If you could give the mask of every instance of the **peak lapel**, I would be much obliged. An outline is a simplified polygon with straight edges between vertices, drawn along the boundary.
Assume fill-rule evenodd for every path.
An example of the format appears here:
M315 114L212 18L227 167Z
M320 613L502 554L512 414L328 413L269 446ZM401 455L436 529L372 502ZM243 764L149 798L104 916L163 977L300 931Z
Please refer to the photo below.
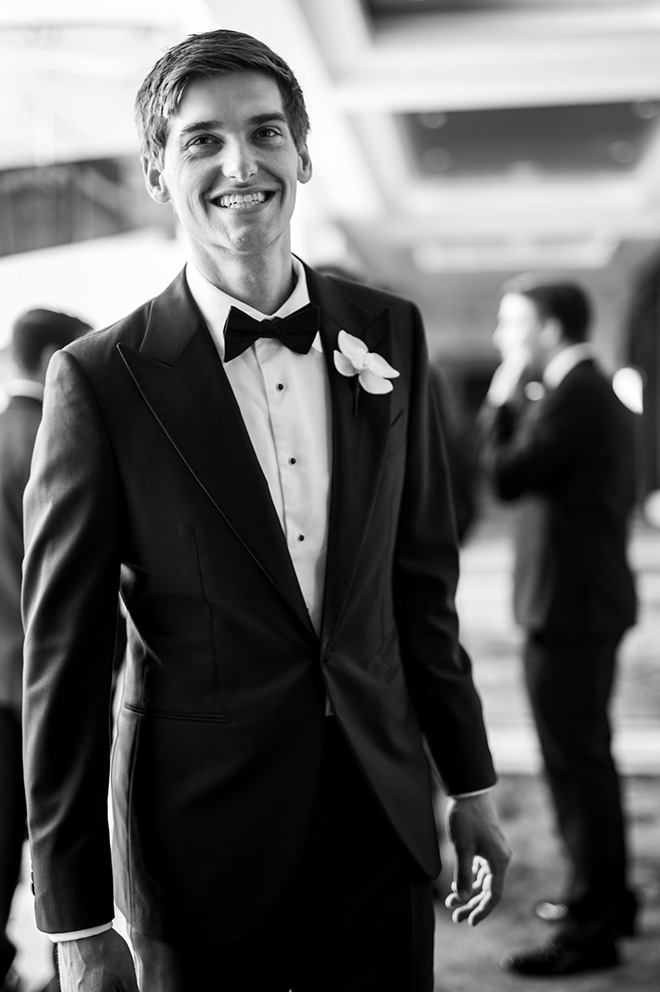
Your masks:
M337 347L338 332L342 329L364 341L370 351L375 351L392 362L392 333L390 312L387 308L375 313L366 310L347 297L340 298L329 283L308 270L308 281L312 300L320 305L322 314L321 331L328 369L332 402L333 426L332 477L327 561L324 594L324 633L328 634L339 618L348 597L371 518L382 469L391 419L392 393L376 395L365 392L354 377L343 376L335 369L333 353ZM355 390L359 395L356 409Z
M119 344L121 355L143 398L175 449L200 486L256 562L281 593L309 630L313 631L282 531L266 481L251 443L232 390L211 336L188 292L184 277L180 276L154 303L140 351Z

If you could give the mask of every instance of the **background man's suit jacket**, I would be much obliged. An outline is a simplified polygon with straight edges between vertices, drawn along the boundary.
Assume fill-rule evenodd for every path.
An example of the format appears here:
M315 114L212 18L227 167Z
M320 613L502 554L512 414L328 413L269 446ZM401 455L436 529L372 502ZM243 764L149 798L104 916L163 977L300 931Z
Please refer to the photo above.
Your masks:
M499 408L483 407L481 417L486 468L501 499L519 499L514 578L514 612L517 622L528 630L574 636L618 636L635 621L635 591L626 551L629 519L634 500L634 438L633 415L619 402L607 378L590 359L577 364L555 389L522 408L514 404Z
M23 660L23 630L20 601L21 575L23 555L23 494L29 475L33 448L42 413L41 401L30 397L16 396L11 398L6 408L0 415L0 706L8 706L20 713Z
M457 555L441 433L429 403L425 342L419 314L411 304L386 293L307 271L311 299L321 307L323 340L332 395L333 465L323 620L319 637L311 626L276 512L213 341L180 275L164 293L106 331L91 334L54 356L49 373L43 419L26 499L26 769L38 924L47 931L68 931L101 923L113 915L106 809L108 695L118 582L131 620L126 680L113 759L116 899L133 926L149 936L213 942L240 934L267 916L295 871L309 826L320 762L326 696L382 809L420 867L431 876L440 869L423 733L449 792L475 791L493 783L494 775L468 659L458 644L454 601ZM365 340L401 373L389 395L353 394L357 382L335 371L332 355L341 328Z

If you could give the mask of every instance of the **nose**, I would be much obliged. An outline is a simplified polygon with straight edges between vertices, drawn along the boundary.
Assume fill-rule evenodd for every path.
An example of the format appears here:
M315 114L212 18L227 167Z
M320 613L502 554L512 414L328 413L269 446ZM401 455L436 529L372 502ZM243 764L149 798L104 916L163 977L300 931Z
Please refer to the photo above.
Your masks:
M253 151L248 142L238 139L225 143L222 165L223 172L226 177L234 179L240 182L246 182L257 173L257 167Z

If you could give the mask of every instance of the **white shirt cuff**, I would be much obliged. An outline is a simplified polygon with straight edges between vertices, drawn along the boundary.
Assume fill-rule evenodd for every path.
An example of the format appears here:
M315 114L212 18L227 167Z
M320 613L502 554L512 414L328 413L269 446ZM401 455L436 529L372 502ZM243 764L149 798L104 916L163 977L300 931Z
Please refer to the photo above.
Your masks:
M492 786L484 789L471 792L456 794L451 794L448 798L459 799L468 798L487 794L492 791L493 787Z
M108 923L89 928L81 929L76 931L60 933L48 933L47 935L52 942L61 942L73 940L96 935L106 931L112 929L112 921Z

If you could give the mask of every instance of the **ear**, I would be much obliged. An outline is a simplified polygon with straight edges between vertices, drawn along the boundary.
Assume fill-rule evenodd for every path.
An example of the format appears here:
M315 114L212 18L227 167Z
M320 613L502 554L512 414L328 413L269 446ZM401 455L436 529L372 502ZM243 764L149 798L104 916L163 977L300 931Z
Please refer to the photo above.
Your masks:
M298 167L298 181L303 184L308 182L311 178L312 174L312 167L311 158L306 143L305 142L298 151L298 158L299 162Z
M150 196L158 203L164 204L170 202L170 196L164 176L162 166L143 156L141 162L146 186Z
M553 350L561 344L563 337L562 327L559 321L553 317L548 317L544 322L539 335L540 341L543 347L548 350Z

